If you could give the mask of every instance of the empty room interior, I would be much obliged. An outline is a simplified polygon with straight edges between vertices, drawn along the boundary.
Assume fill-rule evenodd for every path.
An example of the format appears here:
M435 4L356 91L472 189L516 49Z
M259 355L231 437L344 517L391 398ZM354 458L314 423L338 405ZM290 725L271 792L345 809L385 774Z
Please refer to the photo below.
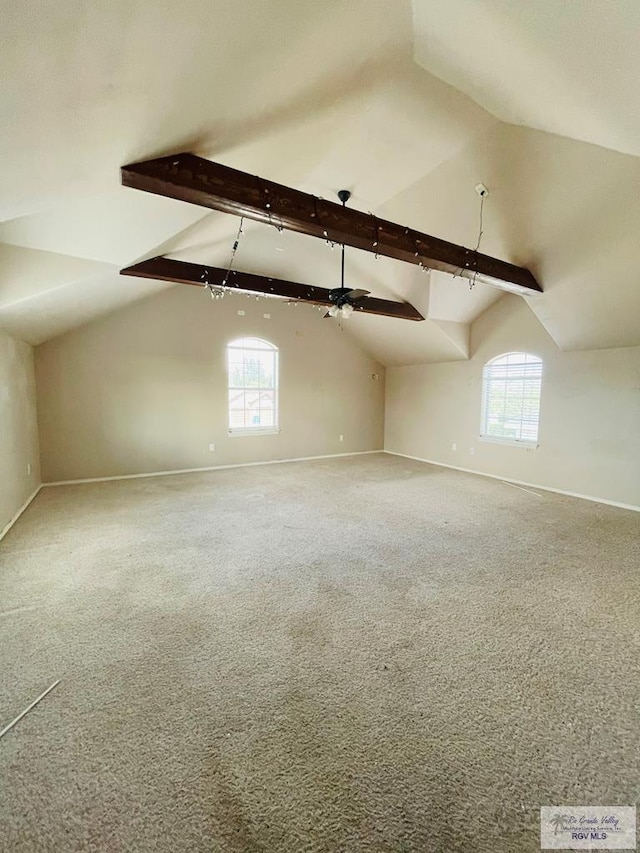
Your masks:
M179 853L529 853L546 848L635 850L635 807L640 797L640 139L640 5L629 0L562 3L557 0L326 0L3 1L0 128L0 850L15 853L162 851Z

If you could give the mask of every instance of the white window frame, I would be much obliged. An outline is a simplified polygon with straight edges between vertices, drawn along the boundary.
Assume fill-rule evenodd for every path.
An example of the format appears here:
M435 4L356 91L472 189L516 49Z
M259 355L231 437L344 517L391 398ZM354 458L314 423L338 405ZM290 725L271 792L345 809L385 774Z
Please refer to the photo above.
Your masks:
M228 433L230 437L237 437L257 435L271 435L280 433L279 422L279 349L269 341L255 337L242 337L231 341L227 344L226 351L227 386L227 413ZM231 427L231 410L229 406L229 392L234 390L245 392L249 390L266 390L273 391L274 406L273 415L274 424L269 426L253 426ZM245 352L253 351L262 353L271 352L274 360L273 369L274 382L273 387L266 388L245 386L239 387L230 385L231 373L230 350L241 350ZM255 341L259 342L262 346L245 345Z
M483 368L482 381L481 419L479 440L485 442L515 446L533 449L539 447L540 408L543 367L543 362L541 358L531 353L516 351L501 354L486 362ZM539 386L538 406L536 422L536 439L492 435L488 432L489 428L488 420L489 414L488 410L490 394L491 373L492 368L501 366L517 368L520 364L524 366L522 382L536 382ZM523 361L504 364L499 364L512 356L523 357ZM528 366L534 367L539 365L539 376L534 373ZM522 431L523 415L520 414L520 431ZM511 380L520 381L517 377L506 377ZM492 381L498 381L497 377Z

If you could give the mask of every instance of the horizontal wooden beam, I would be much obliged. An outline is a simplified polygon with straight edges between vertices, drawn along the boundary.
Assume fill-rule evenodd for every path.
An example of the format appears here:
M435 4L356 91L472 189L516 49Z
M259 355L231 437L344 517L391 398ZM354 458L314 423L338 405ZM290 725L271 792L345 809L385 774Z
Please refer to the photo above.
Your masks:
M200 286L226 287L232 290L244 291L269 296L276 296L305 301L313 304L332 306L329 296L330 290L314 286L232 270L229 274L225 269L171 259L164 257L155 257L121 270L122 275ZM368 296L354 304L354 311L417 321L425 319L412 305Z
M541 292L541 287L529 270L373 216L187 153L127 165L121 169L122 184L126 186L244 217L418 265L471 279L524 295Z

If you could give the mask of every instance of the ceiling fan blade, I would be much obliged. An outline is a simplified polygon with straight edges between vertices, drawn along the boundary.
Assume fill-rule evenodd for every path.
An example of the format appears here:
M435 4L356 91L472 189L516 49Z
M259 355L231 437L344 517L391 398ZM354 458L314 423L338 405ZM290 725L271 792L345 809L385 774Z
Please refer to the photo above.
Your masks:
M226 279L226 288L273 297L282 297L314 304L332 306L328 289L300 283L248 273L236 271L229 272L225 269L167 258L159 256L135 264L120 271L122 275L179 283L203 287L207 285L221 288ZM413 320L424 320L423 316L410 304L369 297L361 303L357 302L354 306L354 311Z
M361 302L357 302L353 305L354 313L362 313L418 321L425 320L424 316L411 304L407 302L399 302L372 297L368 297Z
M370 294L370 291L362 289L354 289L347 294L347 298L352 302L360 299Z

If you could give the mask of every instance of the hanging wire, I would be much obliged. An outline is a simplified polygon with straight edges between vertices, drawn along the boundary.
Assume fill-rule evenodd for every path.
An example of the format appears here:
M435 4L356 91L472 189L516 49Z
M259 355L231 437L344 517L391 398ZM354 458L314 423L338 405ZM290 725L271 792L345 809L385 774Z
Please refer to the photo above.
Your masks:
M237 235L232 248L230 260L223 279L222 283L218 285L214 285L209 282L209 271L207 267L201 278L203 279L205 288L209 290L212 299L219 299L223 298L226 292L227 284L229 277L231 273L236 254L239 244L240 237L243 232L243 227L244 217L241 217Z
M240 238L243 231L243 227L244 217L241 217L239 226L235 241L234 242L232 250L229 264L222 283L223 290L226 287L229 275L230 275L235 258L239 243Z
M472 290L476 283L477 273L477 256L484 231L483 230L483 211L486 194L484 191L480 198L479 232L476 245L473 251L475 264L474 274L470 282L469 289Z

